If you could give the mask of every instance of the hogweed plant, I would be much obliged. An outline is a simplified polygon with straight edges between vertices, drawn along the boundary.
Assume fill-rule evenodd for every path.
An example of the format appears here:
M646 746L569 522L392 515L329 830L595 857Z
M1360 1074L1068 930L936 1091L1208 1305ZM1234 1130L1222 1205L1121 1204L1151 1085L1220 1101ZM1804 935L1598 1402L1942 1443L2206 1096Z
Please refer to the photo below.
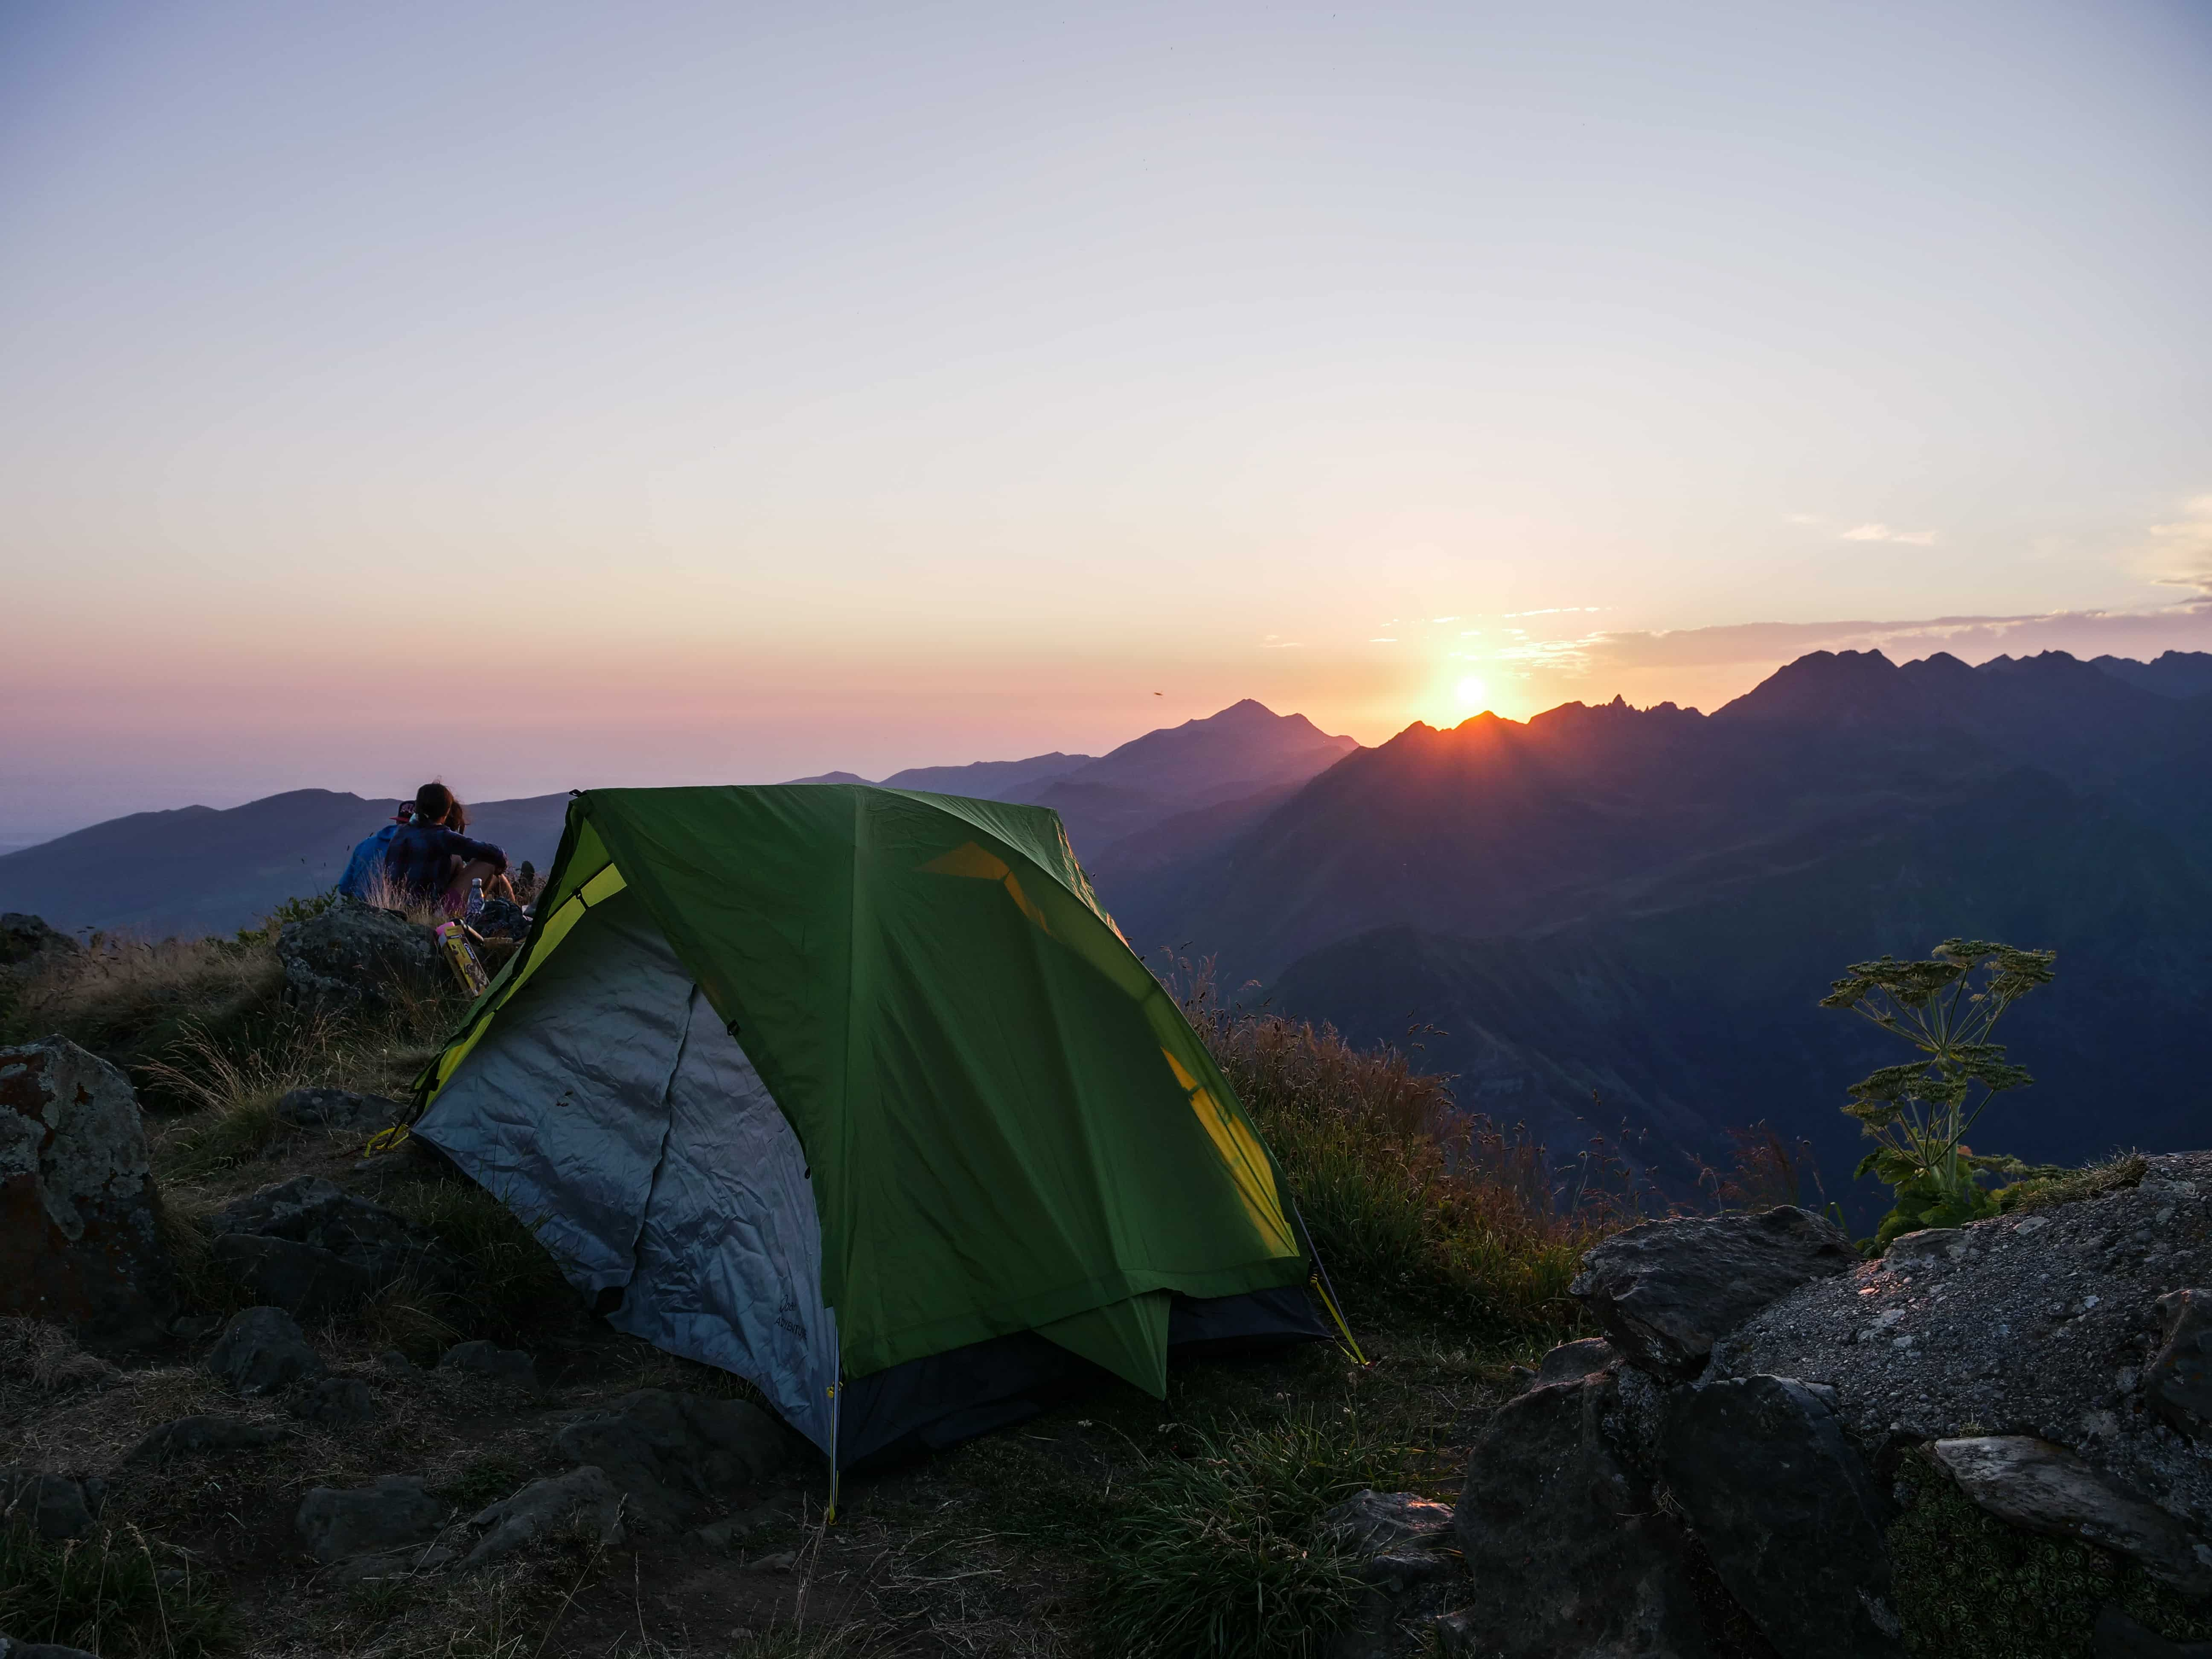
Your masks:
M1965 1138L1998 1094L2027 1085L2031 1075L1990 1038L2011 1004L2054 977L2052 950L2021 950L1991 941L1951 939L1936 946L1929 960L1901 962L1889 957L1851 965L1820 1006L1851 1011L1899 1036L1919 1051L1915 1060L1879 1068L1849 1090L1852 1103L1843 1109L1877 1145L1855 1172L1873 1175L1893 1188L1896 1206L1878 1229L1875 1243L1883 1248L1901 1233L1924 1227L1955 1225L1996 1212L1996 1196L1979 1183L1985 1174L2023 1170L2016 1159L1973 1154Z

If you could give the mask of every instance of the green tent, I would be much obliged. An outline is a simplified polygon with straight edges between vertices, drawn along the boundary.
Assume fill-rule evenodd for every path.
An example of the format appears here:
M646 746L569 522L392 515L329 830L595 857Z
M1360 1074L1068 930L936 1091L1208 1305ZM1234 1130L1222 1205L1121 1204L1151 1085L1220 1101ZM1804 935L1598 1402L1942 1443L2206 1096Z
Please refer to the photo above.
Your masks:
M749 1378L839 1467L981 1431L1102 1370L1162 1395L1169 1352L1321 1336L1307 1284L1330 1306L1281 1175L1201 1042L1099 907L1054 813L1037 808L855 785L599 790L577 796L530 935L422 1077L416 1132L524 1218L584 1295L622 1329Z

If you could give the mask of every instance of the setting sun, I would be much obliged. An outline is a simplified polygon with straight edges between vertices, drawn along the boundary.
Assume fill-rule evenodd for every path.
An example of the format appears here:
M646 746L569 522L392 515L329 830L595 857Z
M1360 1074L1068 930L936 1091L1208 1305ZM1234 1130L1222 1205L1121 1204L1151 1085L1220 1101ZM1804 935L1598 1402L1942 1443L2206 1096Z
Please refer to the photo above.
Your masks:
M1480 710L1483 706L1486 692L1485 682L1480 677L1468 676L1458 680L1455 687L1455 697L1459 706L1468 710Z

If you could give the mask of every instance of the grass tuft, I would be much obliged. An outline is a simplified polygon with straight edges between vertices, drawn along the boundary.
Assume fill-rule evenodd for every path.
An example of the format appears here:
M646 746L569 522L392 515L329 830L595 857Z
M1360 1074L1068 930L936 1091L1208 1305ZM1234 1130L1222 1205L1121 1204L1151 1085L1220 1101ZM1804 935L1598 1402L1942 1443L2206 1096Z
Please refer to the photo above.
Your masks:
M1917 1473L1916 1501L1887 1530L1897 1601L1910 1654L1948 1659L2071 1659L2091 1651L2093 1630L2101 1605L2114 1601L2147 1626L2177 1642L2212 1637L2212 1620L2201 1607L2193 1613L2136 1566L2084 1541L2033 1534L2009 1526L1978 1508L1924 1456L1911 1465Z
M2148 1171L2148 1162L2140 1153L2129 1152L2076 1169L2039 1170L1999 1189L1994 1194L1999 1212L2018 1212L2050 1208L2095 1198L2138 1186Z
M1324 1510L1367 1486L1393 1486L1404 1470L1405 1453L1367 1437L1350 1413L1328 1419L1307 1411L1269 1422L1233 1418L1211 1430L1182 1429L1188 1455L1152 1456L1108 1515L1095 1547L1101 1576L1097 1613L1105 1650L1165 1659L1252 1659L1313 1655L1353 1611L1362 1589L1352 1562L1315 1534L1315 1523Z
M233 1645L235 1626L228 1607L192 1569L185 1553L163 1547L160 1554L136 1528L102 1531L89 1539L57 1542L42 1540L25 1528L0 1530L0 1629L24 1644L46 1643L88 1650L108 1659L192 1659Z

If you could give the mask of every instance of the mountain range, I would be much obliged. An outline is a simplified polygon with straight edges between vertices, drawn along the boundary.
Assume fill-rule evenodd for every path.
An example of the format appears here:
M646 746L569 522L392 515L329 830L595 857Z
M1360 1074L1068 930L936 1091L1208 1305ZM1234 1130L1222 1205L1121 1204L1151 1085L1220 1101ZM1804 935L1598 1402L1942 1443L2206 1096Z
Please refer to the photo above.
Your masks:
M1602 1133L1675 1184L1728 1152L1728 1129L1761 1121L1809 1143L1837 1188L1865 1146L1838 1109L1848 1083L1903 1054L1872 1028L1815 1004L1845 964L1887 953L1918 957L1947 936L1978 936L2059 951L2057 981L2012 1012L2003 1034L2038 1084L1999 1103L1975 1142L2035 1160L2076 1161L2126 1143L2156 1149L2201 1144L2212 1108L2212 695L2188 695L2189 674L2124 675L2056 653L1971 666L1944 655L1898 665L1875 652L1803 657L1711 716L1674 708L1565 705L1522 725L1483 716L1446 732L1418 726L1340 763L1226 848L1107 894L1133 940L1212 954L1222 979L1295 1015L1332 1020L1357 1041L1419 1042L1426 1062L1455 1076L1462 1105L1529 1124L1556 1148Z
M2075 1161L2128 1144L2154 1150L2202 1144L2212 1104L2212 654L2080 660L2058 652L1971 665L1943 653L1899 665L1878 653L1814 653L1717 711L1571 703L1519 723L1486 714L1445 731L1418 723L1371 750L1250 702L1137 738L1103 757L1063 754L898 772L884 783L1046 805L1059 810L1106 903L1139 954L1212 959L1217 980L1242 998L1336 1024L1354 1040L1419 1044L1424 1063L1453 1075L1462 1108L1526 1123L1557 1149L1598 1137L1674 1188L1728 1153L1729 1129L1761 1122L1812 1146L1838 1193L1864 1146L1838 1108L1848 1084L1893 1054L1881 1034L1816 1003L1845 964L1964 934L2058 950L2058 979L2010 1014L2003 1036L2038 1082L1998 1103L1975 1142L2039 1161ZM230 810L138 814L0 858L0 909L33 910L62 925L204 933L241 926L285 896L328 886L352 844L396 804L304 790ZM519 857L550 857L566 796L481 805L473 826Z
M99 929L153 937L227 933L250 925L287 898L326 890L339 877L356 842L394 816L398 800L303 788L222 811L201 805L129 815L0 857L0 910L38 914L65 931ZM1055 753L1021 760L908 769L881 781L896 787L1040 804L1058 809L1079 853L1096 868L1112 868L1125 840L1135 849L1119 857L1142 865L1165 848L1205 849L1250 823L1304 782L1358 746L1352 738L1323 734L1301 714L1279 715L1249 699L1212 716L1146 733L1100 757ZM470 804L471 833L543 868L556 853L569 796L566 793ZM857 775L839 771L794 782L863 782Z

